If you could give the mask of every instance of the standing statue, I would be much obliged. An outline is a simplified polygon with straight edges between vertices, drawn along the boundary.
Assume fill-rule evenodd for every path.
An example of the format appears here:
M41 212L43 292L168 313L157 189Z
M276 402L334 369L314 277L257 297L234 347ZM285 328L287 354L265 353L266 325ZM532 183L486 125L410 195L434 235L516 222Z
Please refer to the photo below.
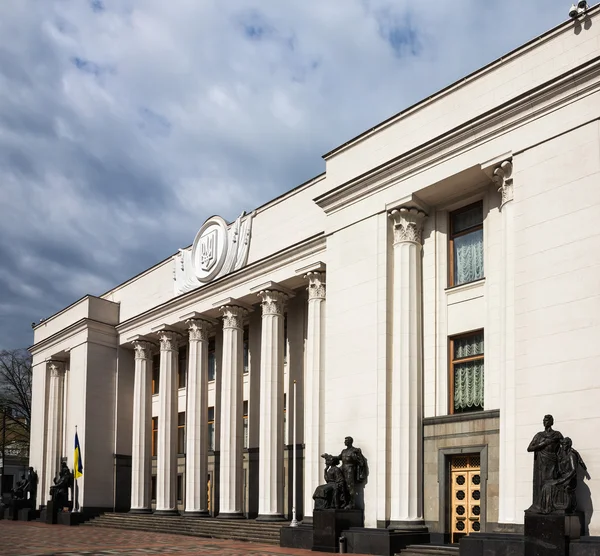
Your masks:
M28 467L27 485L27 489L28 497L31 509L36 509L37 505L37 496L38 480L38 476L33 467Z
M313 497L315 510L328 509L339 509L345 506L348 498L346 481L341 470L338 466L340 462L339 457L324 453L321 457L325 459L325 468L324 475L325 485L319 485L315 490Z
M341 451L339 458L342 463L341 469L348 488L348 501L343 509L355 509L356 485L363 483L366 478L367 470L366 461L360 449L353 446L353 437L347 436L344 442L347 447Z
M26 475L22 474L20 480L16 484L14 489L11 489L11 496L13 500L17 500L21 501L25 499L25 495L27 484Z
M552 429L554 422L552 415L546 415L543 420L544 430L536 434L527 448L528 452L534 452L533 493L533 502L528 511L538 513L542 512L541 502L543 486L550 481L555 480L558 476L558 452L560 447L560 443L563 438L561 433Z

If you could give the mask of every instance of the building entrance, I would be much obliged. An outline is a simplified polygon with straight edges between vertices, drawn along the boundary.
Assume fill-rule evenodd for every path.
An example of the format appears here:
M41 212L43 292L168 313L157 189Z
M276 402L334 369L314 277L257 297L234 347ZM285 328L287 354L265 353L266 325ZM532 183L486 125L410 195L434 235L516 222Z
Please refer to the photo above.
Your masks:
M480 454L473 455L460 455L451 457L451 484L450 488L451 512L451 543L458 543L459 539L468 534L480 531L481 495Z

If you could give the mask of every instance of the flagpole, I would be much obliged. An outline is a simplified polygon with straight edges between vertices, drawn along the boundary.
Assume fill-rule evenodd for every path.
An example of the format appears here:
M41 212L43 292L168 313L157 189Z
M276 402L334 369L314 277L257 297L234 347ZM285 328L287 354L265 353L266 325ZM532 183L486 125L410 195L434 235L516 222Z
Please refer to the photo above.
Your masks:
M78 498L77 477L77 473L75 467L76 462L75 461L73 462L74 468L74 478L73 501L73 508L72 513L77 513L79 512L78 503ZM77 425L75 425L76 433L75 437L77 438Z
M293 484L292 488L293 492L292 513L292 519L290 526L294 527L298 527L298 522L296 516L296 484L297 480L296 478L297 474L296 465L296 424L297 420L296 415L296 379L293 382L293 457L292 468L293 480Z

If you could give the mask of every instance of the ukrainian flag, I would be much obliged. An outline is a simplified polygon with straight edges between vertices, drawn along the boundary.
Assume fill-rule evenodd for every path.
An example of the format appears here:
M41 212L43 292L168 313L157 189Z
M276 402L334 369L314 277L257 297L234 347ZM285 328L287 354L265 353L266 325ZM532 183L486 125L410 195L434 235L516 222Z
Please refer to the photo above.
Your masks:
M75 435L74 454L74 478L76 479L82 476L83 474L82 452L80 446L77 431Z

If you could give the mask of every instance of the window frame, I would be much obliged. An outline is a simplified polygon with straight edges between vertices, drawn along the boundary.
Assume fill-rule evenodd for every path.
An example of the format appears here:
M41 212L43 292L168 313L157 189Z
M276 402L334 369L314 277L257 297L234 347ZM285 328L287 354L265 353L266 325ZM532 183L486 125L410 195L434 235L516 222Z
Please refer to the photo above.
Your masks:
M178 371L177 373L178 389L182 389L186 388L187 384L188 364L188 349L187 345L180 347L178 353Z
M184 455L186 446L186 412L178 412L177 439L177 451L178 455ZM181 445L179 444L181 440Z
M210 338L208 344L208 382L215 382L217 373L216 345L216 342L214 338ZM212 379L211 376L211 356L212 358Z
M208 450L214 452L216 445L215 421L215 409L213 405L208 408L207 430L208 436ZM211 441L210 428L212 425L212 446ZM211 413L212 408L212 419L210 419Z
M158 437L158 416L152 417L151 432L151 457L157 457Z
M249 404L248 400L244 400L243 405L243 448L248 450L249 446L249 420L248 416L249 408Z
M152 395L158 395L160 388L160 355L155 354L152 359Z
M485 344L485 331L483 327L466 332L454 335L448 337L449 360L448 364L449 374L449 386L448 390L449 398L449 415L456 415L470 413L474 413L485 410L485 405L480 409L465 410L456 412L454 406L454 392L455 388L454 381L454 369L455 365L474 361L483 360L484 364L484 386L485 384L485 355L486 351ZM475 336L482 333L484 344L483 353L478 355L459 359L454 359L454 342L471 336Z
M477 280L470 282L466 282L459 284L455 284L455 267L454 244L455 239L476 231L481 230L485 241L484 224L484 208L483 199L478 200L470 203L448 213L449 238L448 245L448 287L451 288L473 283L485 277L485 263L484 266L484 276ZM468 211L478 205L481 207L481 223L456 233L453 230L453 224L454 216L463 212ZM483 246L485 258L485 242Z

